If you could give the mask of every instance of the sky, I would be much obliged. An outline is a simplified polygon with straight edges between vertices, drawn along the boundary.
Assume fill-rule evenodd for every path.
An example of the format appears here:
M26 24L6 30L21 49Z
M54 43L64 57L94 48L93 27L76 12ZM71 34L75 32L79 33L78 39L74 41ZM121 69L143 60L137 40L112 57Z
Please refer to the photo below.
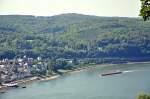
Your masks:
M4 15L17 14L26 15L45 16L49 16L61 14L66 13L76 13L89 15L104 16L110 16L129 17L138 17L140 8L140 0L0 0L0 15Z

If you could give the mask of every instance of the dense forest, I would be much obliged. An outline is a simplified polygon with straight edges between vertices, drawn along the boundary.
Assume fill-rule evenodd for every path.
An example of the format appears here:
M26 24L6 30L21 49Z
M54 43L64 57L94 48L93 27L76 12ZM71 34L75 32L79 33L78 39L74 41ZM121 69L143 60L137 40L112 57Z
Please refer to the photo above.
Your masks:
M7 58L21 57L25 55L29 57L35 58L39 56L43 58L88 58L111 57L150 57L150 21L143 22L143 20L139 18L115 17L103 17L84 15L71 13L69 14L65 14L47 17L40 16L20 15L0 15L0 59Z

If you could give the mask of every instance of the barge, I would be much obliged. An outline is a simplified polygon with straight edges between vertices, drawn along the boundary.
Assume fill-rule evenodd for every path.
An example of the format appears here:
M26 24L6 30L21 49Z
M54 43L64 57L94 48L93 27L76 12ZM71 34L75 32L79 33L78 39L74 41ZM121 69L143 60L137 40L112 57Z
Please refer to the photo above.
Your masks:
M101 76L106 76L110 75L121 74L123 72L119 70L116 71L114 71L103 73L102 72Z

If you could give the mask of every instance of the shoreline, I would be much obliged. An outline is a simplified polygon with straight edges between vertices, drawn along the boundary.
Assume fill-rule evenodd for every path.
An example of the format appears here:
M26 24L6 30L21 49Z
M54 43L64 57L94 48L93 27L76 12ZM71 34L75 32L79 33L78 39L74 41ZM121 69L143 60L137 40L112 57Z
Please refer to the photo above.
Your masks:
M61 75L59 74L54 74L56 75L51 75L44 77L45 78L35 76L33 77L28 78L15 81L12 83L17 83L19 86L20 87L24 85L33 84L31 83L41 82L48 81L59 78ZM71 70L65 70L67 71L62 74L62 75L65 74L72 74L77 73L88 70L93 69L99 67L104 67L109 66L116 65L118 64L111 64L107 63L109 64L95 64L91 65L91 63L89 66L81 67ZM13 88L5 86L4 86L0 86L0 93L4 93L8 90ZM122 63L125 64L130 64L145 63L150 63L150 61L146 61L148 62L134 62Z
M57 74L58 75L51 75L48 77L42 78L38 77L34 76L36 77L31 77L26 79L18 80L11 83L17 83L19 87L22 87L33 83L47 81L52 80L57 78L61 76ZM0 93L4 93L8 90L13 88L14 87L0 86Z

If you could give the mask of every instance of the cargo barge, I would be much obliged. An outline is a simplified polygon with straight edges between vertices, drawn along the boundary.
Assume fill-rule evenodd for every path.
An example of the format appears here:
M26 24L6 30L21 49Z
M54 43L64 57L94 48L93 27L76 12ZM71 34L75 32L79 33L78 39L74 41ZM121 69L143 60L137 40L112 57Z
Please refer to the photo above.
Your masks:
M100 76L106 76L110 75L121 74L123 72L118 70L117 71L113 71L100 74L102 75Z

